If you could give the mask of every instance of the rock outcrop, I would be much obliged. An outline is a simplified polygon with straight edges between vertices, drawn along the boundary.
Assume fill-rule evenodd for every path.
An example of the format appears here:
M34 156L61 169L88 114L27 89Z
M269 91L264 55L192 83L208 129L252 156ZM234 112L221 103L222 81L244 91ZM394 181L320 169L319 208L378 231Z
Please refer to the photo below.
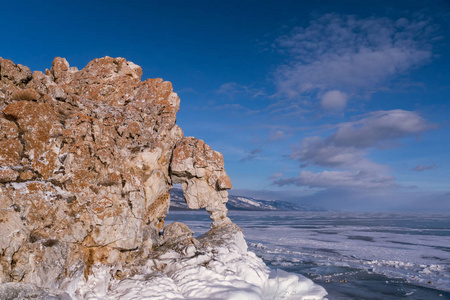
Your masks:
M81 70L71 67L64 58L55 58L52 68L42 73L0 58L0 283L13 282L33 283L43 288L66 288L72 278L89 275L93 265L99 263L112 266L130 266L146 258L168 239L161 236L170 202L169 192L173 184L181 182L189 208L206 208L213 220L212 227L217 228L231 223L226 214L227 189L232 187L225 170L222 155L201 141L191 137L184 137L182 131L176 124L176 114L179 109L180 101L170 82L157 79L141 80L142 68L122 58L106 57L94 60ZM179 231L187 233L187 229L174 225L166 230L177 237ZM118 276L127 276L125 271Z

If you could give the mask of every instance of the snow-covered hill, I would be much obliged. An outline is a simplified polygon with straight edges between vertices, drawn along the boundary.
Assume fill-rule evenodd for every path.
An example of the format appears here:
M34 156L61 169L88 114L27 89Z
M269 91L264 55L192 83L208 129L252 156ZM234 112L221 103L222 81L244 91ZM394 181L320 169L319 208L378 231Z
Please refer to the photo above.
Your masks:
M304 205L300 205L288 202L277 200L266 200L256 199L249 197L239 196L233 195L229 195L229 199L226 205L229 210L240 210L263 211L274 211L278 210L289 211L327 211L323 208ZM184 199L183 193L181 189L177 188L173 188L170 192L171 196L171 203L170 210L183 210L188 209Z

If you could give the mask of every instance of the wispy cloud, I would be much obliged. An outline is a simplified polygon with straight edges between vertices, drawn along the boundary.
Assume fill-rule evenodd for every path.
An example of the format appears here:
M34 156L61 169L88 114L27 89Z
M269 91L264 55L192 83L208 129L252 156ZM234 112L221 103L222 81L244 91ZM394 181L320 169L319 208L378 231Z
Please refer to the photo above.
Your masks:
M416 171L421 172L426 170L430 170L436 168L436 165L434 164L430 165L418 165L413 168L413 171Z
M198 95L199 93L197 91L190 87L186 87L188 88L184 88L176 91L177 93L182 94L193 94Z
M275 180L279 179L284 175L281 173L275 173L273 174L267 179L271 180Z
M399 139L414 136L435 127L415 112L400 110L373 112L356 121L347 122L336 125L336 130L330 135L324 138L316 136L306 138L292 151L290 158L300 162L303 168L310 166L337 169L331 171L327 170L316 173L302 171L298 177L293 178L275 179L274 183L281 186L290 184L313 187L363 187L370 188L392 186L396 183L394 179L390 174L388 166L376 163L366 158L368 151L374 148L384 148L395 143Z
M242 162L244 162L249 161L254 159L257 158L258 154L262 152L262 150L260 149L256 149L252 150L249 154L240 160Z
M213 110L223 110L238 111L242 111L246 113L247 114L253 114L261 112L257 110L252 110L249 108L240 104L236 103L227 103L227 104L212 106L204 107L204 109Z
M333 90L325 93L321 98L321 107L327 110L334 110L338 111L343 109L345 108L347 104L348 96L346 93L341 92L337 90Z
M385 18L375 18L359 19L354 16L348 16L331 13L310 22L309 27L295 27L289 34L282 36L276 40L273 46L288 57L286 63L278 67L274 75L278 93L290 99L307 96L322 101L322 107L326 109L340 109L344 108L350 96L376 91L387 84L389 80L430 62L432 57L431 40L435 28L424 20L402 18L395 21Z
M272 115L279 115L285 117L292 117L292 116L296 117L304 115L306 113L310 112L309 110L305 109L306 102L302 103L299 103L293 102L289 100L280 100L265 108L265 111Z
M260 88L254 88L249 86L243 85L241 85L235 82L229 82L221 85L218 90L216 90L217 95L218 94L226 95L230 98L233 98L238 95L244 95L248 96L252 98L256 98L262 96L266 96L264 89Z
M277 131L270 132L268 141L271 142L283 140L286 138L286 134L285 132L281 130L277 130Z

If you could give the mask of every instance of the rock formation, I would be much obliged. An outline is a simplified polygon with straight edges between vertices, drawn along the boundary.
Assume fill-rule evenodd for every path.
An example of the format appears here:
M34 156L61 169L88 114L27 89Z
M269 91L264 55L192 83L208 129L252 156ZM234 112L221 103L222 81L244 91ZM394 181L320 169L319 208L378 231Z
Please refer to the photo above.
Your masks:
M216 151L212 151L210 147L203 142L192 137L183 138L175 147L171 164L171 176L174 183L181 183L185 199L189 208L194 209L205 208L211 215L213 222L212 227L219 227L226 224L230 224L231 220L227 216L227 210L225 204L228 199L228 194L226 190L232 188L230 180L224 169L224 164L222 154Z
M189 208L206 208L213 220L212 227L217 228L231 223L226 214L227 189L232 187L225 170L222 155L201 141L191 137L183 137L183 132L176 124L176 114L179 109L180 101L170 82L157 79L141 80L142 68L122 58L105 57L91 61L83 70L71 67L64 58L55 58L50 70L42 73L0 58L0 282L28 282L44 288L66 288L71 278L89 275L94 264L130 266L147 257L168 239L161 236L170 202L169 191L174 183L181 183ZM166 232L178 237L180 231L188 234L189 230L173 224ZM126 276L125 271L113 275Z

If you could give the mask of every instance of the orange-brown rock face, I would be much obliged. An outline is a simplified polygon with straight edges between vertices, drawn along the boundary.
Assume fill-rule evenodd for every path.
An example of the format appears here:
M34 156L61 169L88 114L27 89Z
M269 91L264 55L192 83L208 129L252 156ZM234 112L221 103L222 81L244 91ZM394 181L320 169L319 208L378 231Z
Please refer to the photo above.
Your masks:
M72 69L64 58L56 58L50 70L32 73L28 68L0 58L0 282L17 281L31 282L43 286L63 285L65 279L79 273L88 274L92 263L125 264L145 256L160 243L160 234L170 203L169 191L173 182L183 184L187 202L191 208L207 207L216 225L229 222L226 213L227 188L231 188L231 183L223 168L223 160L221 154L212 150L200 140L184 138L182 130L175 124L180 102L170 83L159 79L141 80L142 68L122 58L105 57L91 62L82 70Z

